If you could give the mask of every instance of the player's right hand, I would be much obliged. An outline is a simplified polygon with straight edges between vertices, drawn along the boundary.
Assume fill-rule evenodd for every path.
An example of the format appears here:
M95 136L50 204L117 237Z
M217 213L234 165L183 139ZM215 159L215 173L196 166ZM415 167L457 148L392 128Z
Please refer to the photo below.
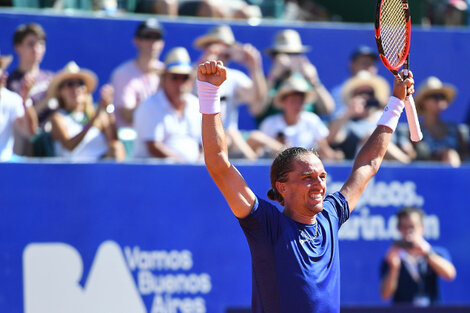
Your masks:
M202 63L198 66L197 77L199 81L207 82L217 86L220 86L226 79L227 72L225 67L223 65L222 61L207 61Z

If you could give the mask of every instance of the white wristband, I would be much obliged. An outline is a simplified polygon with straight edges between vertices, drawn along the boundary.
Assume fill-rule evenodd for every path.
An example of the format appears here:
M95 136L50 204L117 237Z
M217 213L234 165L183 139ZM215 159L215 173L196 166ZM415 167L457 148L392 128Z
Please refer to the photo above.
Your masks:
M392 96L384 109L384 111L381 117L377 123L377 125L381 125L385 126L389 128L394 132L396 128L401 114L404 108L405 104L403 101L397 98Z
M220 102L219 87L210 83L197 80L197 88L200 107L200 113L207 114L215 114L220 112L221 108Z

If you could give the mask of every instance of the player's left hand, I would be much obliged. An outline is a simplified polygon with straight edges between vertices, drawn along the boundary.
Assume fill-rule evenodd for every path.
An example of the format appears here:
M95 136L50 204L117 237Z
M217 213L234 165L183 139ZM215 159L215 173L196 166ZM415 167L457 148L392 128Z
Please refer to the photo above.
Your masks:
M404 101L407 95L411 95L415 93L414 84L413 74L410 70L409 73L409 77L404 80L403 81L398 78L395 77L393 91L393 96L403 101ZM403 70L400 74L401 77L403 77Z

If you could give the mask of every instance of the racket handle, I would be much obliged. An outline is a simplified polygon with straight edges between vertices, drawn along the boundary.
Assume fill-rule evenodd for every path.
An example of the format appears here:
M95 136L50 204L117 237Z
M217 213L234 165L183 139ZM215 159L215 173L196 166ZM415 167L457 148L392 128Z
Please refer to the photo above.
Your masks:
M420 126L417 114L415 103L413 97L410 95L406 97L405 102L405 110L409 127L410 133L410 139L414 142L418 142L422 140L423 136Z

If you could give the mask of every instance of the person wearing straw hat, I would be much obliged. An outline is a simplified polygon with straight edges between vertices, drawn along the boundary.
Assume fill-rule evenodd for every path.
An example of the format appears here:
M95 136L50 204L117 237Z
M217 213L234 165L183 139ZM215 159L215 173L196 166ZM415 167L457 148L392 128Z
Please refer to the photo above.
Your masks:
M164 46L164 31L157 19L152 18L138 24L134 35L133 42L137 50L137 55L135 59L129 60L117 67L113 72L111 76L111 82L115 90L116 121L117 127L133 127L133 115L136 108L141 103L157 91L160 81L160 75L165 65L159 59L162 50Z
M335 102L335 110L331 113L330 118L332 120L338 118L347 108L346 104L344 103L342 98L341 91L346 81L353 77L361 71L367 71L374 75L378 75L378 66L377 68L378 55L375 49L365 45L358 45L351 53L349 59L349 77L340 84L335 86L331 89L331 94Z
M272 65L267 78L269 94L273 97L276 93L276 89L289 77L294 73L299 73L313 88L317 96L314 103L310 103L309 107L306 106L305 109L321 115L329 115L334 109L335 105L333 99L327 89L323 86L316 68L304 54L311 50L309 46L303 45L300 35L296 30L290 29L280 30L275 36L274 44L265 51L272 59ZM259 123L268 116L273 114L280 113L280 110L271 102L266 111L256 119Z
M266 195L270 200L278 202L283 207L283 211L254 192L229 158L225 141L224 131L220 117L220 101L217 88L225 81L227 74L222 62L212 61L199 64L197 75L197 83L202 124L202 133L204 161L208 171L243 230L251 252L252 284L252 298L251 313L312 313L317 312L340 313L340 281L339 230L350 217L367 185L379 170L392 135L405 106L404 100L408 93L414 94L413 72L406 80L395 78L393 92L372 134L356 157L350 174L339 191L327 195L327 173L323 163L314 151L300 147L287 148L274 159L270 171L271 187Z
M346 81L341 92L343 101L347 106L347 110L336 119L331 122L329 126L330 132L328 139L332 147L339 148L344 152L346 159L353 160L360 147L369 137L375 125L390 94L390 88L387 81L383 78L377 75L373 75L368 71L360 71L357 75ZM406 148L402 149L394 143L397 132L388 147L386 159L397 160L404 163L411 163L413 149L409 140L404 140L400 137L400 145ZM411 151L410 155L404 151Z
M111 85L104 85L100 90L101 98L95 111L93 104L92 93L97 88L98 79L92 71L81 68L72 60L60 71L55 75L48 88L48 96L57 99L59 109L51 116L51 134L55 142L54 148L56 156L75 161L93 161L105 158L115 159L119 161L124 159L125 155L124 147L117 137L113 113L113 89Z
M323 160L332 160L337 161L341 160L345 157L341 151L334 151L329 145L326 139L328 137L329 131L327 127L315 113L303 110L304 105L310 103L317 95L301 75L293 75L282 83L273 100L275 105L284 112L267 117L260 125L260 130L272 138L282 143L282 149L295 146L302 147L309 149L315 148ZM272 151L276 154L281 151Z
M141 104L136 110L134 116L137 138L135 143L134 158L161 158L182 163L194 163L200 159L201 116L198 112L198 100L191 92L193 83L192 78L193 67L187 50L183 47L176 47L169 51L165 58L165 69L161 79L161 85L157 92Z
M456 97L457 91L455 87L449 84L445 84L438 77L430 76L419 87L415 98L418 112L421 118L421 126L423 134L423 140L415 145L418 156L418 160L428 160L444 162L454 167L460 166L462 162L468 155L467 143L459 127L456 123L449 122L442 119L442 114L451 104Z
M13 157L14 135L14 130L17 130L26 137L30 137L35 134L37 126L37 115L30 101L24 101L20 95L5 88L6 78L5 69L8 67L12 60L12 55L2 55L0 54L0 162L10 161Z
M249 73L249 76L239 70L228 68L228 79L221 88L222 110L223 110L222 119L227 132L228 145L230 153L235 153L249 159L256 159L256 155L243 138L238 126L238 107L243 104L247 104L250 114L255 117L263 113L265 110L267 95L267 89L266 82L262 66L262 58L260 53L255 47L250 44L242 44L235 41L234 35L231 29L228 25L219 25L210 29L208 33L197 38L194 42L194 46L204 52L197 64L204 61L217 59L222 61L226 64L233 61L246 67Z

